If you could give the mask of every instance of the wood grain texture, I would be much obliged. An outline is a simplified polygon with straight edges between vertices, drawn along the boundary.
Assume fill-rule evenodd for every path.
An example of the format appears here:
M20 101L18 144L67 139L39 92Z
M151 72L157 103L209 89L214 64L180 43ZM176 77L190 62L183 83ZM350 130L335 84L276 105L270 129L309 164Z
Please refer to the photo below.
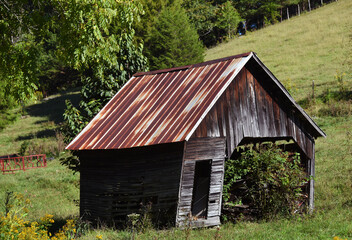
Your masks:
M176 218L176 206L178 197L179 183L183 153L183 143L175 143L171 144L167 144L119 150L89 150L80 152L81 167L80 190L80 213L83 218L92 222L102 221L108 223L117 223L126 221L126 216L131 213L140 213L146 204L151 203L153 214L162 214L173 220Z
M310 134L311 126L297 116L293 107L280 98L280 91L274 88L270 81L263 79L259 76L254 74L246 68L243 68L233 81L228 88L213 107L193 134L192 138L207 137L226 137L227 153L229 158L235 149L241 142L244 138L251 139L258 142L261 139L283 139L281 138L293 139L302 150L310 159L314 158L314 151L312 151L314 140Z
M196 138L192 139L186 143L183 163L182 176L179 193L179 199L176 220L176 225L181 227L190 223L194 227L204 227L218 225L220 224L221 205L224 171L225 149L225 138L218 137L220 138ZM192 197L194 184L195 166L197 161L204 161L207 160L211 160L210 184L208 202L207 217L195 219L190 216L192 203Z

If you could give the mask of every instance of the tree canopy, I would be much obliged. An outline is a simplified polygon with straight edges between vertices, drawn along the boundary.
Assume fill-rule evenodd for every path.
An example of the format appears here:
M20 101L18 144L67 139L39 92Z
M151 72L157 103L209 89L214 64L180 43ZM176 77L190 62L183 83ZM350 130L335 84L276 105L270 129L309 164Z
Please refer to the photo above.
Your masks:
M16 102L22 102L32 97L37 89L38 73L40 62L40 58L39 54L41 47L41 33L45 28L45 4L41 5L36 0L30 3L27 1L2 1L0 5L0 110L14 104Z
M87 123L112 97L131 76L135 72L147 70L146 59L142 53L143 45L136 41L133 26L134 22L138 20L141 12L141 7L137 4L131 1L99 0L91 4L92 1L71 0L67 1L58 2L58 6L59 12L57 21L60 22L60 52L63 59L75 69L81 73L82 82L81 101L77 109L70 102L66 102L68 107L64 115L67 122L67 135L69 139L77 134Z
M190 24L189 19L184 9L177 3L175 3L170 6L164 8L160 13L147 37L147 44L149 48L147 51L147 55L150 61L150 69L157 69L168 68L191 64L204 61L204 49L196 31L193 25Z

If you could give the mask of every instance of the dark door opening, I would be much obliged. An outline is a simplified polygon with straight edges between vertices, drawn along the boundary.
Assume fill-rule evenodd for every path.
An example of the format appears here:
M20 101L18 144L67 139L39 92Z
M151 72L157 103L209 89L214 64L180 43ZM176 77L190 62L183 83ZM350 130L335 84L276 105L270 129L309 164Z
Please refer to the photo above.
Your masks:
M211 165L211 160L204 160L202 161L196 161L195 170L194 181L193 192L192 207L191 212L192 210L192 216L200 217L201 218L207 218L208 201L210 185Z

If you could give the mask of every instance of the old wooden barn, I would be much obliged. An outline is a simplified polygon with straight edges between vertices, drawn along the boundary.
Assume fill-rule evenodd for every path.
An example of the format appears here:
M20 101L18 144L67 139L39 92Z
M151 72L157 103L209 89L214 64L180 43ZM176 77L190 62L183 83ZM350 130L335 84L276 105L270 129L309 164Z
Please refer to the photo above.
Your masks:
M283 86L253 52L183 67L135 74L99 113L66 148L72 150L78 150L81 163L80 196L80 214L87 220L112 222L125 221L127 214L138 212L150 202L153 213L160 218L171 219L174 225L181 226L189 216L196 216L193 220L194 226L210 226L220 224L224 170L224 162L234 154L239 146L248 143L256 143L265 141L292 140L297 151L301 152L308 174L314 176L314 151L315 138L326 135L293 99ZM314 183L312 179L309 186L309 205L313 208Z

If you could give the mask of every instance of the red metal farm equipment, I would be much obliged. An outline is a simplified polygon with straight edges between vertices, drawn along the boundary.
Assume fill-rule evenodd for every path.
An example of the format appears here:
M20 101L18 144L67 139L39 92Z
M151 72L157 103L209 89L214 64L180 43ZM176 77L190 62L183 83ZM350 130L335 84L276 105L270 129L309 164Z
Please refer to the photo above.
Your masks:
M16 172L17 171L25 171L29 169L40 168L47 167L46 156L45 154L36 154L38 155L20 156L14 155L0 156L0 164L1 170L3 174L12 174Z

